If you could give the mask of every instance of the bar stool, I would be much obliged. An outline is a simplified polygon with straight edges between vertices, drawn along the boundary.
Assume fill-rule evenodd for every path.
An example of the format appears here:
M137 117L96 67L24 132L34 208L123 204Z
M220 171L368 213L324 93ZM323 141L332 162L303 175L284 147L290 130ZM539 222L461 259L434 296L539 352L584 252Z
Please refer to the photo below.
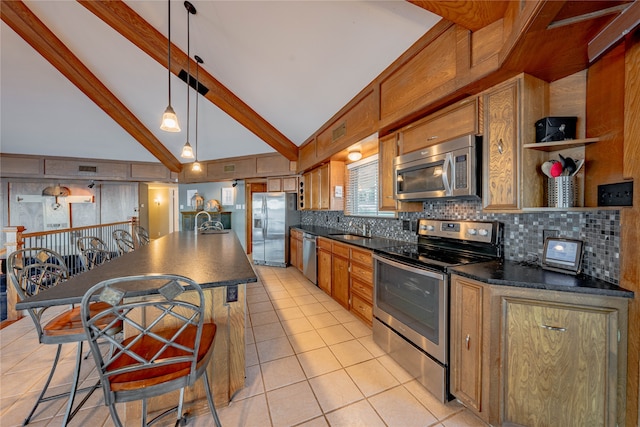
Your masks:
M134 228L134 232L138 241L139 245L142 246L149 244L150 240L150 238L148 232L144 227L137 225Z
M88 236L84 237L79 237L76 241L76 246L80 252L84 270L87 271L92 269L107 262L111 259L111 253L104 242L100 238L92 236Z
M120 255L131 252L135 250L135 246L134 241L132 235L128 231L121 229L117 229L112 232L112 236L116 242L118 249Z
M54 317L46 323L41 322L43 315L48 307L26 309L34 323L40 344L54 344L58 346L51 370L43 388L35 404L22 424L27 425L40 403L60 398L69 397L62 425L66 425L95 390L99 387L99 382L93 386L77 390L82 357L82 344L87 338L80 319L80 307L70 309ZM44 290L58 285L68 279L68 270L61 255L54 251L43 248L28 248L16 251L10 254L7 260L7 268L9 276L16 290L19 299L23 300ZM67 343L77 343L76 364L70 391L63 393L45 397L48 388L55 372L61 353L62 345ZM112 317L104 319L111 324L109 332L114 335L121 330L121 323ZM72 412L73 405L77 392L88 392L84 398ZM107 306L103 303L91 304L90 309L94 312L99 312L101 308Z
M177 411L177 424L185 425L187 420L183 412L184 388L193 385L199 378L203 378L208 404L217 427L221 426L213 401L206 369L212 356L216 329L216 323L204 320L205 302L203 291L197 283L185 277L174 275L151 274L110 279L98 283L86 292L81 303L83 323L99 373L105 400L115 426L123 426L115 407L117 403L142 400L142 424L146 426L173 411ZM147 424L147 399L164 394L180 388L180 398L177 406L158 415ZM121 341L114 340L108 333L109 324L104 319L115 318L123 322L125 330L134 333ZM111 342L117 350L105 357L96 345L100 338ZM110 304L110 308L99 313L90 312L90 301L99 301ZM127 298L130 294L137 298ZM138 298L142 294L147 296Z

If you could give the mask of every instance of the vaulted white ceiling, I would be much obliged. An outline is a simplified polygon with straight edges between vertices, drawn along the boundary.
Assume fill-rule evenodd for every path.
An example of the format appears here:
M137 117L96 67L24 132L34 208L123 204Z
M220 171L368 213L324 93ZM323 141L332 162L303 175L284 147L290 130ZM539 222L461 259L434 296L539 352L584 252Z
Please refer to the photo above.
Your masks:
M204 60L201 66L297 146L303 142L439 20L438 16L404 1L197 1L192 1L198 13L191 16L190 56L198 55ZM138 161L158 160L50 64L3 21L0 25L0 153L27 154ZM187 118L186 83L172 74L172 104L181 122L182 132L173 134L159 130L160 118L167 104L167 69L149 56L76 1L25 1L26 5L138 119L177 159L186 140ZM199 96L198 137L198 159L203 160L272 152L272 148L209 101ZM166 1L126 0L126 4L166 37L168 22ZM171 1L171 41L187 54L187 14L182 1ZM195 117L196 92L191 90L190 143L196 145Z

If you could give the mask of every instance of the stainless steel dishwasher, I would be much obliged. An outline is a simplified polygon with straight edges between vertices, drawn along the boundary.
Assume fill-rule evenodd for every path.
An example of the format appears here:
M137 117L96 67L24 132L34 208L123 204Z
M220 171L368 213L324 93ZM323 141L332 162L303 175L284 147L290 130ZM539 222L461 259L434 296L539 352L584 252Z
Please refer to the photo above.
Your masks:
M316 236L308 233L303 233L303 273L312 283L317 284L317 265L316 240Z

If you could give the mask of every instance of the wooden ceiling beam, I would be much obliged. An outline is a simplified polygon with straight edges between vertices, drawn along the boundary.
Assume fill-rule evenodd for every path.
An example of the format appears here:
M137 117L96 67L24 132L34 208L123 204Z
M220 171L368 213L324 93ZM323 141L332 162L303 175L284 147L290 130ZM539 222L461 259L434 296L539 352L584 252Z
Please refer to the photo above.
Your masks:
M22 1L2 1L0 9L1 19L70 81L163 164L171 171L178 173L182 170L182 164L92 72L88 69Z
M624 11L611 22L588 43L588 54L589 62L593 63L628 34L634 31L640 24L640 2L636 1L627 5Z
M445 19L461 26L471 31L476 31L504 17L509 2L502 0L453 0L447 1L407 0L411 3L435 14Z
M168 39L153 27L122 1L94 0L78 0L78 2L163 66L168 67L167 49ZM200 82L210 89L204 97L217 106L289 160L298 161L298 147L227 88L205 70L200 68ZM176 75L187 68L187 62L191 61L190 69L195 69L195 61L189 57L176 46L172 44L171 49L171 72Z

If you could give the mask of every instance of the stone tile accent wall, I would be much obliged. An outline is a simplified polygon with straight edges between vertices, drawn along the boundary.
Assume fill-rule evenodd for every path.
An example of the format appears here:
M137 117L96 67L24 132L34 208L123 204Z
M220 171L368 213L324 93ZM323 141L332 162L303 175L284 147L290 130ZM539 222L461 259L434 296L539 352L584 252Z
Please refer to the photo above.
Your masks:
M620 267L620 210L604 210L577 212L544 212L509 214L486 213L482 211L481 202L473 200L458 200L442 201L438 200L425 202L423 212L407 213L400 213L397 219L383 219L346 216L341 212L302 211L301 224L332 227L351 232L362 233L363 224L368 224L374 236L414 242L418 239L415 232L403 230L403 219L414 223L419 218L498 221L504 224L505 259L516 261L539 262L542 256L545 235L583 240L585 244L585 253L583 261L584 274L619 285Z

